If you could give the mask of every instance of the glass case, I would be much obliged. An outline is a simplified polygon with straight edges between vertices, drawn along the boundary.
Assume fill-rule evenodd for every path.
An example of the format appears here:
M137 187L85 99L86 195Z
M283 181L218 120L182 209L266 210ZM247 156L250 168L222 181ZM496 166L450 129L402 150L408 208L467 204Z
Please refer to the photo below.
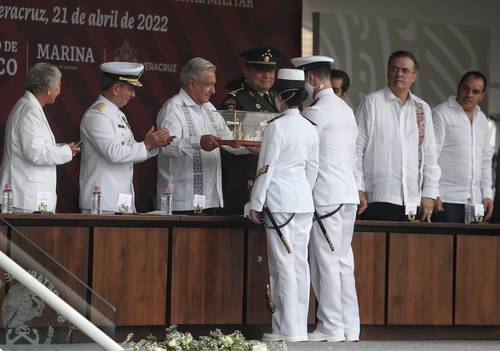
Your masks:
M217 111L224 119L228 127L233 134L233 140L221 140L220 144L229 145L233 147L246 146L257 146L261 143L263 135L263 131L266 126L268 121L279 115L277 113L245 111L237 110L222 110Z

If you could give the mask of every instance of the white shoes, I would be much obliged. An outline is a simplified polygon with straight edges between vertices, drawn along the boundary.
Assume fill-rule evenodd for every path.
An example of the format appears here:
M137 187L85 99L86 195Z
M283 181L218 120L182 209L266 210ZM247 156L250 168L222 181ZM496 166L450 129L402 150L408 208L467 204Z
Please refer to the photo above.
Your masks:
M308 341L308 337L306 336L287 336L279 334L271 333L264 333L262 337L262 341L269 342L285 341L288 342L299 342Z
M356 342L360 341L359 336L355 336L349 337L351 336L346 336L345 339L345 341L350 342Z
M319 342L323 341L332 342L339 342L346 341L346 339L344 336L340 336L328 335L320 332L316 330L316 331L313 332L308 334L308 340L314 342Z
M320 332L316 330L306 336L287 336L279 334L271 333L264 333L262 337L262 341L267 342L275 342L279 341L292 342L302 342L306 341L315 342L320 342L324 341L329 342L341 342L345 341L350 342L354 342L359 341L359 337L351 337L337 336L325 334Z

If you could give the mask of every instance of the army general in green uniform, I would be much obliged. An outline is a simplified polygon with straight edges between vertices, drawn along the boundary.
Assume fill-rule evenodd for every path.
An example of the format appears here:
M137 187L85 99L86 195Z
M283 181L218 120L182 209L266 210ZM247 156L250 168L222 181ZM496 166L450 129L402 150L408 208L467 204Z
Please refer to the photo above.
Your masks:
M226 110L236 110L278 113L271 88L274 84L278 61L281 55L278 50L268 47L259 47L244 52L239 55L244 58L245 62L243 69L245 77L225 86L232 91L226 96L221 109ZM248 182L254 179L257 166L258 157L254 155L235 156L221 149L223 190L224 198L224 214L239 215L243 214L244 205L249 199Z

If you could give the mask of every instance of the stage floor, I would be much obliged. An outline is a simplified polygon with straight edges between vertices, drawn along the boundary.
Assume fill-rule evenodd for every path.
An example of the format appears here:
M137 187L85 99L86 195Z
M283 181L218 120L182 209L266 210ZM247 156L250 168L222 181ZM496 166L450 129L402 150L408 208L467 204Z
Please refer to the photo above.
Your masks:
M500 341L473 341L447 340L445 341L363 341L352 343L340 342L342 343L314 343L310 342L304 343L288 343L286 347L276 344L268 344L270 351L326 351L326 350L339 351L406 351L410 350L415 351L496 351L500 350ZM13 346L8 346L0 345L1 350L24 351L100 351L103 349L93 344L74 344L70 345L51 345L29 346L25 345Z

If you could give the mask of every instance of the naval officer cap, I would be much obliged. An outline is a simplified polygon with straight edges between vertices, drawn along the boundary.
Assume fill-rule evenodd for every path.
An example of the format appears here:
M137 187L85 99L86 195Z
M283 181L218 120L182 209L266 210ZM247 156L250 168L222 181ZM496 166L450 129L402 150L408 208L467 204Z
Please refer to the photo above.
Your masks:
M306 71L317 70L315 69L326 67L329 69L334 60L333 58L325 56L315 55L316 56L297 57L291 59L292 64L297 68Z
M289 91L296 91L304 88L305 82L305 78L304 71L297 69L292 69L287 68L283 69L279 69L275 85L275 91L279 94Z
M258 69L271 70L277 67L278 62L282 54L277 49L270 47L257 47L259 48L254 48L241 53L240 56L244 58L246 65Z
M127 83L135 87L141 87L143 86L139 79L144 70L143 64L131 62L106 62L101 64L100 68L102 72L103 79L112 80Z

